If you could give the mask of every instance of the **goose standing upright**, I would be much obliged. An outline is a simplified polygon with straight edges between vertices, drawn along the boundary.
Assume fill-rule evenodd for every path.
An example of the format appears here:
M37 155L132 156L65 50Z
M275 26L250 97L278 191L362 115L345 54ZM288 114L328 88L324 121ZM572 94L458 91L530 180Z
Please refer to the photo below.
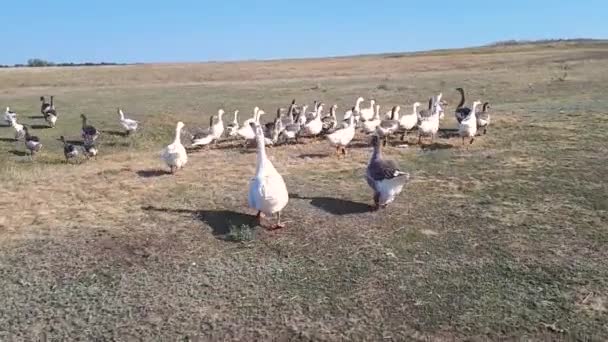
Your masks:
M376 105L375 108L375 113L374 117L370 120L364 120L362 124L363 131L367 134L370 134L376 131L376 129L381 122L379 114L380 110L380 105Z
M322 121L323 128L321 133L325 135L332 131L336 128L337 124L336 111L338 107L335 103L330 109L330 111L329 115L323 118Z
M396 196L402 191L403 187L410 177L409 173L401 171L396 163L392 160L385 159L382 153L382 149L379 136L375 135L372 138L373 152L367 168L366 177L367 184L374 190L374 207L376 210L384 207L393 202Z
M343 121L348 124L348 119L352 116L358 117L360 115L361 107L360 109L361 104L364 100L364 98L362 97L358 97L356 101L355 106L351 109L345 112L343 117Z
M323 128L322 115L324 103L320 103L317 108L316 113L314 117L311 121L307 122L304 126L304 128L307 134L312 137L315 137L320 134Z
M223 109L219 109L217 114L218 120L211 128L212 133L214 137L215 144L217 144L219 140L223 134L225 127L224 129L223 117L224 113L225 113Z
M391 111L391 120L382 120L376 129L376 134L383 139L383 144L385 147L387 143L390 136L396 132L399 128L399 116L400 106L394 106Z
M4 118L5 122L9 125L11 125L13 120L16 120L17 114L14 112L10 110L10 107L6 107Z
M42 148L42 144L37 136L33 136L29 134L29 129L26 127L24 127L25 135L25 140L24 138L26 148L30 151L30 157L33 157L35 153L39 152Z
M243 146L245 149L249 142L255 139L255 131L251 128L250 123L253 122L258 123L261 115L265 114L265 112L256 106L254 109L252 118L245 120L242 127L237 130L237 135L244 139Z
M370 105L369 107L360 109L360 115L362 120L372 120L375 114L375 105L376 101L373 99L370 100Z
M481 112L476 114L477 118L477 127L478 129L483 128L483 132L484 136L487 132L487 129L490 123L490 115L489 111L490 107L489 102L485 102L482 107L482 111Z
M235 110L234 113L234 117L233 121L226 126L227 134L229 137L233 137L237 135L237 132L239 128L238 117L239 110Z
M63 152L64 150L64 156L66 160L66 163L70 162L68 161L77 157L79 153L78 150L75 145L66 142L66 141L63 135L60 138L61 142L63 143L64 147Z
M467 117L463 118L459 125L459 134L462 138L462 144L465 145L465 138L470 138L470 144L474 143L475 136L477 132L477 125L476 110L477 106L482 103L479 101L474 101L472 109Z
M327 135L327 139L328 139L331 145L336 147L336 153L339 157L340 150L344 157L347 153L346 146L351 142L355 135L355 118L353 114L349 118L349 123L347 127L338 129L331 134Z
M11 121L11 125L15 130L15 141L19 141L21 139L25 137L25 132L24 127L22 124L18 124L16 118Z
M281 212L287 204L289 197L286 185L282 177L277 171L266 155L264 134L260 125L256 123L250 123L252 130L255 130L257 145L257 156L255 177L251 179L249 186L248 203L251 208L257 210L256 217L261 226L262 214L270 216L277 214L277 224L272 228L276 229L285 227L281 223Z
M50 108L51 110L51 104L48 102L47 102L45 97L43 96L40 97L41 105L41 114L46 115L47 112Z
M96 128L92 126L87 124L87 118L85 114L81 114L82 124L82 136L84 141L87 142L87 141L91 142L96 140L99 136L99 132Z
M413 103L413 110L411 114L406 114L400 117L399 121L399 125L403 132L401 136L401 141L403 141L410 130L417 126L418 120L418 108L422 105L418 102Z
M43 113L45 121L49 124L50 127L55 127L58 116L55 108L54 101L54 96L50 96L50 102ZM44 102L43 105L44 107Z
M470 114L471 110L470 108L464 106L466 100L465 95L464 89L460 87L455 89L460 93L461 97L461 99L455 110L455 116L457 120L459 123L466 117Z
M120 123L126 131L126 135L129 135L137 130L138 126L138 121L132 119L126 118L125 117L124 113L121 108L118 108L117 110L120 117Z
M439 129L439 113L435 110L436 108L433 102L434 98L432 96L429 100L429 105L428 110L423 110L418 113L418 144L421 145L421 140L423 136L431 136L431 143L433 142L436 135Z
M185 149L181 142L181 131L184 126L183 122L179 121L176 126L174 141L163 150L161 154L161 157L166 164L166 165L170 167L171 174L175 174L176 171L184 167L188 160L187 154Z

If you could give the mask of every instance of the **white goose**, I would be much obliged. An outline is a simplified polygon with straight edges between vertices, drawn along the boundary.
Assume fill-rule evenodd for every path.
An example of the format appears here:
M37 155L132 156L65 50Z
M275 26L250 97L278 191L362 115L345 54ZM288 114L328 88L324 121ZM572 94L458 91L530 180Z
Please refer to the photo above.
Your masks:
M255 139L255 131L251 128L250 123L259 123L260 116L266 113L256 106L254 109L253 117L249 119L245 120L242 127L237 130L237 135L245 140L243 145L245 148L250 141Z
M17 114L14 112L10 110L10 107L6 107L6 110L4 115L4 119L6 123L10 125L12 122L12 120L16 119Z
M237 132L239 128L238 117L239 110L235 110L234 113L234 117L233 121L226 126L227 134L228 136L233 137L237 135Z
M340 155L339 154L341 150L343 156L346 156L346 146L351 142L355 135L355 123L354 116L350 116L348 126L344 128L339 129L326 136L332 146L336 146L336 154Z
M22 124L18 124L16 118L15 118L11 121L11 125L15 130L15 140L17 141L24 138L25 136L25 132L24 127Z
M118 108L117 110L120 117L120 123L126 131L127 136L128 135L136 131L138 127L138 121L132 119L126 118L125 117L124 113L121 108Z
M323 128L323 127L322 115L324 103L320 103L317 108L316 113L313 119L304 125L304 129L306 133L310 136L316 136L322 132Z
M373 99L371 100L370 101L370 105L369 107L360 109L360 115L362 120L372 120L375 114L375 100Z
M250 128L255 131L257 146L257 159L255 176L251 180L249 185L248 202L250 208L257 210L256 217L261 226L262 214L270 216L277 214L277 224L273 227L274 229L283 228L281 221L281 212L288 202L289 197L286 185L282 177L277 171L266 155L263 130L259 124L255 123L250 123Z
M477 132L477 125L476 110L477 106L482 103L479 101L475 101L469 114L469 115L463 118L459 125L459 134L462 138L462 144L465 145L465 138L470 138L470 144L474 143L475 136Z
M413 110L411 114L405 114L399 118L399 126L403 131L401 138L402 142L403 141L408 132L413 129L417 125L418 121L418 108L422 105L418 102L413 103Z
M215 124L211 126L211 131L213 135L215 143L217 144L224 132L225 127L224 129L223 117L224 113L225 113L223 109L219 109L217 115L218 119L216 123Z
M172 174L173 174L178 170L184 167L188 160L187 154L185 149L181 142L181 131L184 126L184 122L179 121L176 126L175 135L174 141L163 150L161 154L161 157L165 163L169 166Z
M429 111L420 111L418 118L419 121L418 126L418 136L419 134L418 144L421 144L421 140L423 136L431 136L431 144L434 140L434 138L438 131L439 127L439 113L435 110L436 108L433 102L433 97L429 101Z
M212 130L214 116L209 117L209 127L206 129L199 131L193 135L192 136L191 138L192 142L191 146L194 147L206 146L210 144L210 143L214 141L215 137Z
M376 129L381 122L379 114L380 110L380 105L376 105L375 112L373 119L364 121L363 122L362 127L363 125L363 130L366 134L370 134L376 131Z
M357 98L355 105L352 109L349 110L344 113L343 120L347 123L351 116L359 116L361 110L360 106L364 99L363 97L358 97L360 98Z

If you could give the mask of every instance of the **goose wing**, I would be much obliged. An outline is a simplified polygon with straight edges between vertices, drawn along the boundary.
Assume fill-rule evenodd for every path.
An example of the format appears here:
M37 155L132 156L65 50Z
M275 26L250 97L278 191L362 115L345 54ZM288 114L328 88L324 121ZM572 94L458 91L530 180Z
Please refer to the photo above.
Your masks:
M400 170L398 166L393 160L378 159L369 163L367 173L368 177L375 181L381 181L395 178L396 177L407 174L407 173Z

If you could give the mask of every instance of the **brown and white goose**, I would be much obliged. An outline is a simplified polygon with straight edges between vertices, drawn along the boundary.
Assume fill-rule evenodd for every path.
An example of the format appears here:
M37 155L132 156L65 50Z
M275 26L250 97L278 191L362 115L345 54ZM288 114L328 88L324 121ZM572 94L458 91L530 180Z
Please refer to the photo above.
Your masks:
M55 108L54 101L54 96L50 96L50 103L45 105L44 101L44 97L40 99L43 100L43 104L41 108L41 111L43 111L43 115L45 120L49 125L51 127L55 127L58 116ZM43 109L42 107L44 107L44 111Z
M376 128L376 134L383 139L383 145L386 146L389 137L396 132L399 128L399 116L400 106L394 106L391 111L391 120L382 120Z
M30 151L30 156L33 157L35 153L39 152L42 148L42 145L39 138L36 136L30 135L27 127L24 127L25 135L25 144L26 148Z
M87 142L87 141L91 142L96 140L99 136L99 131L93 126L87 124L87 118L85 114L81 114L82 124L82 136L84 141Z
M65 136L61 136L60 139L64 146L64 156L66 160L66 164L67 163L78 156L79 152L76 146L67 142L64 137Z
M491 109L489 102L485 102L482 107L482 111L476 114L477 116L477 125L478 129L479 129L483 128L483 132L484 136L487 132L487 129L490 123L490 116L489 109Z
M373 152L368 165L366 175L366 180L368 184L373 190L374 209L383 208L394 201L395 197L399 194L410 177L408 172L401 171L398 165L393 160L385 159L382 153L382 148L379 137L375 134L372 139Z

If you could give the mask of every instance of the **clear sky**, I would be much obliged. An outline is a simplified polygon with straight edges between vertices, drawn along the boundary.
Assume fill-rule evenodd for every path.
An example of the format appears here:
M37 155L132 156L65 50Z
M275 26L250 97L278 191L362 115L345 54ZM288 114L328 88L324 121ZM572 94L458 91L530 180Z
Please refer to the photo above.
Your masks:
M500 40L554 38L608 38L608 0L450 0L420 1L392 0L359 1L353 0L266 0L252 1L108 0L92 1L70 0L6 0L1 7L0 41L3 45L0 55L0 64L24 63L30 58L40 58L56 62L156 62L261 59L332 56L368 53L414 51L479 45Z

